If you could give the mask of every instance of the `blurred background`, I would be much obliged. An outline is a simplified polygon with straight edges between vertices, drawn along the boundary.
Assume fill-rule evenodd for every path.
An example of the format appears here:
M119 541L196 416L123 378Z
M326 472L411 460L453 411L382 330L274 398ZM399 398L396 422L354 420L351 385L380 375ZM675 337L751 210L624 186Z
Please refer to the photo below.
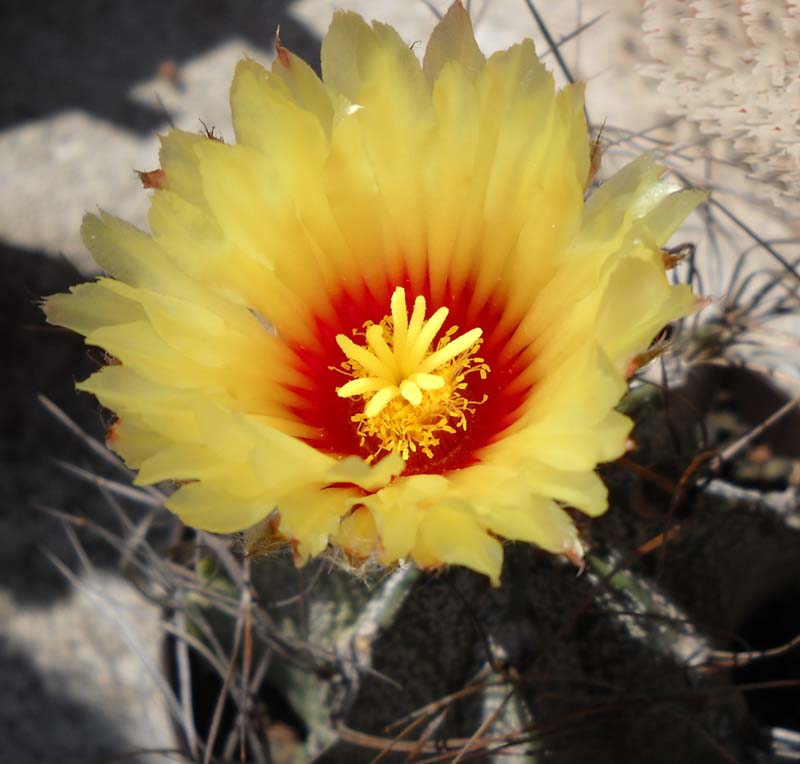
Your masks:
M440 0L291 0L76 0L67 4L41 0L5 0L0 6L0 306L4 344L10 356L3 364L0 529L0 761L16 764L159 760L155 755L137 759L139 748L172 750L176 743L161 675L161 614L123 574L120 554L95 534L58 516L61 511L116 530L122 521L98 481L116 472L37 397L44 395L87 434L102 441L104 426L97 403L72 388L100 363L77 337L43 324L37 302L41 296L62 291L95 272L78 234L83 213L101 208L143 226L149 199L134 171L157 168L158 135L173 126L192 131L211 129L232 140L227 94L235 64L244 54L269 64L278 27L283 44L318 67L319 42L336 7L346 7L394 25L410 44L423 43L447 3ZM781 127L785 114L767 115L749 144L746 124L719 129L706 111L693 120L691 95L706 107L714 103L701 90L709 71L684 72L687 59L714 61L687 38L681 3L643 6L640 0L574 0L530 3L523 0L474 0L471 8L482 50L492 52L530 35L561 83L571 78L587 81L587 109L595 135L602 125L607 154L606 174L645 149L663 156L685 182L710 188L724 208L698 213L680 235L700 248L691 274L702 293L720 299L761 269L790 272L797 259L797 189L783 165L759 172L751 160ZM752 342L746 358L782 373L786 390L797 392L797 314L787 311L767 341ZM741 49L735 12L704 32ZM737 70L725 70L731 100ZM752 60L746 76L758 74Z

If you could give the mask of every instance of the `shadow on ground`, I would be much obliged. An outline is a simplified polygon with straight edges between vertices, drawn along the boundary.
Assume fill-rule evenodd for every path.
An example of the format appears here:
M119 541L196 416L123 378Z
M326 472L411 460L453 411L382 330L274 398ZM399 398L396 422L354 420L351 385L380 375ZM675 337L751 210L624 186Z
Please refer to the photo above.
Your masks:
M92 436L103 439L103 424L98 404L90 396L76 393L73 382L89 375L100 362L79 336L46 324L39 305L42 296L65 290L83 279L68 262L0 243L0 329L4 342L4 371L0 377L0 433L0 486L0 582L19 600L45 600L65 594L67 583L48 558L45 549L73 567L77 558L61 522L41 511L44 506L79 515L113 529L118 527L107 502L94 486L68 475L56 465L59 459L98 472L101 464L36 400L39 394L46 395ZM95 564L109 565L116 559L110 547L89 533L79 534Z
M43 676L22 652L0 639L0 676L3 680L3 701L0 705L0 738L3 742L3 752L0 759L17 764L82 764L128 753L132 747L124 738L124 731L118 729L96 709L92 709L57 690L58 678Z
M79 336L45 324L38 303L42 296L62 291L83 279L66 261L0 242L0 321L6 357L3 362L0 457L0 582L17 600L44 601L63 595L69 587L45 553L45 549L74 568L77 557L61 523L36 508L46 506L83 517L113 531L119 526L105 499L95 487L67 475L55 465L57 460L66 460L96 472L101 464L36 401L39 393L48 396L91 435L102 440L104 427L99 406L90 396L76 394L73 383L88 376L102 361L98 351L87 349ZM0 60L5 82L0 94L0 130L69 109L81 110L135 132L146 133L164 122L164 114L132 100L128 94L134 85L153 76L168 62L176 68L236 36L264 49L271 45L279 25L284 43L309 61L319 61L319 42L287 14L288 0L140 0L135 3L87 0L62 5L45 0L9 0L0 4ZM88 532L81 535L93 564L103 566L114 564L115 552Z
M309 61L318 61L320 43L286 13L286 0L154 0L121 3L108 0L80 0L68 3L54 3L49 0L5 0L0 7L0 69L5 80L0 98L0 129L69 109L79 109L131 131L148 132L164 122L164 113L131 100L128 93L135 83L156 76L163 65L177 67L232 37L241 37L262 48L270 48L278 25L286 45Z

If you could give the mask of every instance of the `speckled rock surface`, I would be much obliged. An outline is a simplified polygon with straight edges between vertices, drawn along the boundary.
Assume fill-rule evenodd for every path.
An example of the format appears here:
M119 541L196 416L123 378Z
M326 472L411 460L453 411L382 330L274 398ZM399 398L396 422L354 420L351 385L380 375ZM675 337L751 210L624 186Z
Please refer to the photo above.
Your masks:
M124 580L108 573L94 576L81 575L78 591L54 603L20 607L5 593L0 600L0 622L5 623L0 644L0 681L3 687L3 700L0 706L0 736L3 750L0 760L22 764L58 763L76 764L140 752L135 761L167 762L166 755L144 755L145 750L175 748L174 736L162 688L165 680L161 676L159 610L145 600Z

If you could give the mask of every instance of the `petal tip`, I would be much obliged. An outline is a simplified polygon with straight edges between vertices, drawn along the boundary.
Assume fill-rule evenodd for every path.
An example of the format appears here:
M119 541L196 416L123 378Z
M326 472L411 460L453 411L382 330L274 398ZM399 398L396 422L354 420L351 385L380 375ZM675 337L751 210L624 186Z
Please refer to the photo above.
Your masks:
M435 81L446 64L451 61L455 61L474 76L484 67L485 59L476 41L470 15L460 0L455 0L432 32L423 59L423 71L431 84Z

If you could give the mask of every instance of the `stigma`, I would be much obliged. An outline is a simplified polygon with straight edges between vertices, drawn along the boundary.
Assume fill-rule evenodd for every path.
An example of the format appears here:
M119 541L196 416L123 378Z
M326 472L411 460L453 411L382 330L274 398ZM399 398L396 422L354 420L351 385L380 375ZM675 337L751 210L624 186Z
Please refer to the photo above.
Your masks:
M427 305L424 296L417 296L409 317L404 288L396 287L390 301L390 313L377 323L370 322L352 334L363 339L362 345L343 334L336 335L336 342L346 357L341 370L352 379L335 390L339 397L363 400L363 410L351 418L358 430L362 445L372 451L370 460L383 451L398 452L407 460L412 453L420 452L432 458L442 435L468 429L469 415L486 399L470 400L468 376L476 373L484 380L491 369L477 354L482 342L482 329L474 328L462 334L453 326L443 331L449 312L448 307L440 307L426 320Z

